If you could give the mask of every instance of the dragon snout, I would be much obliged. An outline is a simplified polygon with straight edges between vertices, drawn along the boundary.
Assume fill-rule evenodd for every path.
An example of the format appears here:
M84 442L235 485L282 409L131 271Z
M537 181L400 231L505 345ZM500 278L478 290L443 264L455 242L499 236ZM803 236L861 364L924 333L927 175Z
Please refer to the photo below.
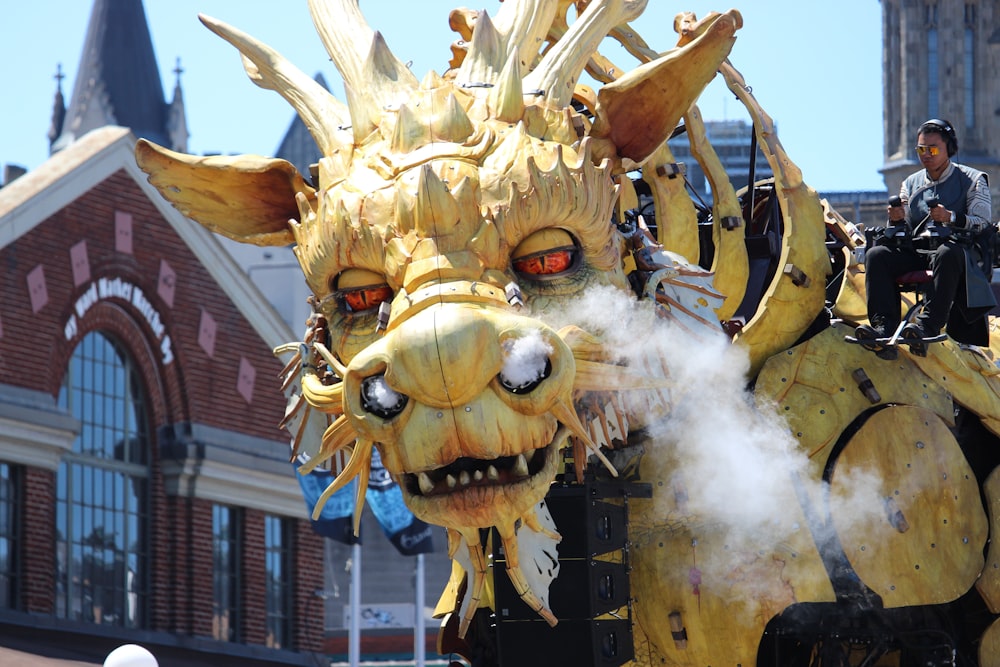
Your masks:
M352 360L345 381L345 401L348 414L357 420L361 431L372 430L373 440L384 441L389 435L384 426L407 419L405 414L415 404L439 411L465 411L486 393L492 393L517 413L532 415L544 413L559 399L568 396L575 368L572 353L555 332L537 320L507 311L444 304L436 308L430 308L413 317Z

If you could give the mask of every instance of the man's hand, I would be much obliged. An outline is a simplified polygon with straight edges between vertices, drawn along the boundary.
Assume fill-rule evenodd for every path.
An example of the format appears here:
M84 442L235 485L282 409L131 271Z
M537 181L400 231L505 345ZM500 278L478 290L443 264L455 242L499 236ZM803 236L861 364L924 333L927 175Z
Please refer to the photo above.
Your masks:
M902 222L905 218L905 209L903 204L896 206L887 206L887 215L890 222Z
M952 219L952 212L939 203L938 205L930 209L930 218L936 223L942 225L949 225Z

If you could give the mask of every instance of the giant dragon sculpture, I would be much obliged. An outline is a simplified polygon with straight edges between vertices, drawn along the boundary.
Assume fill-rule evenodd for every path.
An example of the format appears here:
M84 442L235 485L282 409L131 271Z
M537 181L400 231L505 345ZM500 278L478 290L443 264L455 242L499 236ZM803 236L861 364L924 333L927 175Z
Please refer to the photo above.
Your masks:
M223 236L261 245L294 245L316 312L287 370L294 449L310 456L304 470L340 457L347 461L328 493L366 472L375 447L415 515L446 528L456 571L441 604L457 618L460 637L494 603L484 528L495 528L516 593L542 618L555 625L547 596L559 534L543 501L555 479L627 476L650 485L653 497L628 503L635 665L735 665L791 663L874 664L877 660L1000 663L1000 557L989 537L998 527L1000 400L994 352L947 342L891 363L843 340L864 314L863 271L852 259L859 235L806 185L744 81L727 59L743 20L737 11L676 17L677 45L659 54L630 27L646 0L506 0L495 14L455 9L449 23L459 34L447 72L417 79L368 25L354 0L309 0L314 23L345 84L345 105L264 43L204 15L203 23L238 49L253 83L281 94L305 121L323 155L308 182L286 161L252 156L194 158L140 140L136 157L158 190L183 213ZM706 136L695 100L718 74L746 106L775 178L764 186L735 192ZM700 219L665 140L681 122L713 189L713 207ZM641 63L630 71L613 65L598 49L609 36ZM655 203L655 218L633 214L642 194ZM763 257L747 253L753 235L771 249ZM585 70L599 85L596 91L579 80Z

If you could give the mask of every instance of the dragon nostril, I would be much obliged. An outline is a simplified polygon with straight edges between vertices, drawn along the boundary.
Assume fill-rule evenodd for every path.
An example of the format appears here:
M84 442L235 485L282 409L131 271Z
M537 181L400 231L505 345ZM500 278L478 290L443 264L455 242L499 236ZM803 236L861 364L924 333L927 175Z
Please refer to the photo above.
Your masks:
M363 408L373 414L384 419L390 419L401 413L407 403L407 397L391 389L382 374L366 377L361 384L361 395Z
M510 392L514 394L526 394L531 392L537 387L551 374L552 368L551 362L547 359L544 360L544 368L540 369L537 374L530 379L521 378L519 383L502 371L498 376L502 386Z
M528 394L553 372L550 356L553 352L552 346L537 333L504 342L506 357L498 377L502 387L515 394Z

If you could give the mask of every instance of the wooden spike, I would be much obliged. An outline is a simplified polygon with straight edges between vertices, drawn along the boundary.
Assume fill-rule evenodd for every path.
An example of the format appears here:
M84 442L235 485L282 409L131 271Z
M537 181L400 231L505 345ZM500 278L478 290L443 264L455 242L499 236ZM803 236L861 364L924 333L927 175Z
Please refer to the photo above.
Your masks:
M391 141L391 149L393 153L400 154L410 153L415 149L430 142L432 138L430 130L424 118L414 113L408 104L401 104L398 109L396 121Z
M466 111L453 93L449 94L445 104L445 111L440 117L433 120L433 129L434 139L456 143L464 143L473 133L475 128Z
M583 359L575 359L576 369L576 374L574 378L574 389L581 391L621 391L670 388L672 384L670 378L653 377L629 368L608 363Z
M497 74L503 66L506 59L501 35L497 31L487 12L480 12L476 22L467 54L457 74L456 81L460 84L493 84Z
M489 105L495 117L503 122L514 123L521 119L524 113L523 91L518 51L515 49L508 59L501 72L494 87L490 90Z
M278 425L278 429L284 429L292 418L304 407L308 407L307 401L300 395L298 395L290 410L286 408L286 413L280 421Z
M436 236L444 231L440 227L447 224L449 231L452 224L459 219L461 212L458 204L455 200L446 184L437 176L430 164L424 164L420 169L418 174L417 189L413 219L414 229L428 236Z
M617 470L591 438L586 428L580 421L575 409L564 400L558 400L550 410L555 417L573 433L578 439L582 441L588 450L600 460L614 477L618 476Z
M307 427L308 416L308 409L303 416L303 418L298 427L291 443L291 456L290 460L294 461L299 453L302 440Z
M383 110L397 107L402 100L409 98L412 93L418 89L419 83L411 71L393 55L380 32L375 31L369 53L365 63L363 84L368 98L375 107L372 111L380 115Z
M419 86L423 90L433 90L445 85L445 80L434 70L429 70L421 80Z

